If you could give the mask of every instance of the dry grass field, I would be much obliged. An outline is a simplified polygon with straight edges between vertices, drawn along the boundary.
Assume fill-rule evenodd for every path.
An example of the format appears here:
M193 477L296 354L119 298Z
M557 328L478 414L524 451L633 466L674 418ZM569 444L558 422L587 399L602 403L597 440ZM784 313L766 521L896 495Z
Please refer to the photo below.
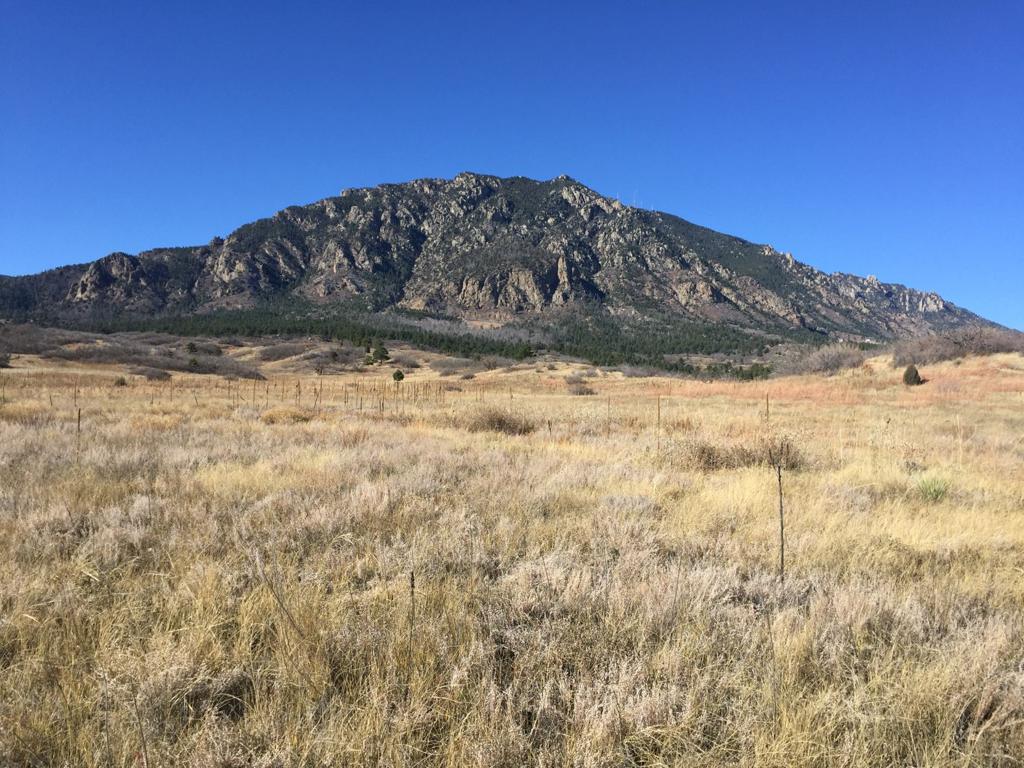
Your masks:
M266 382L177 373L168 381L148 381L119 366L21 356L0 382L0 764L12 766L955 766L1024 765L1024 357L1000 355L923 367L927 385L908 389L885 359L833 377L794 377L754 383L704 382L575 370L593 396L569 394L570 365L546 362L478 372L465 380L422 364L396 386L388 368L316 377L249 351L233 353L261 369ZM785 579L779 583L778 482L767 448L790 445L782 476L785 511Z

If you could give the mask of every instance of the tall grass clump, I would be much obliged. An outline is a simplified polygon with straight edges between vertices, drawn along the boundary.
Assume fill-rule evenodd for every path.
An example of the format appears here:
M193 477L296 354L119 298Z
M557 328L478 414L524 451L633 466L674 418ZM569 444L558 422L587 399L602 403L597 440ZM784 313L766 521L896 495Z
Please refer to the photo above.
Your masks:
M752 439L747 441L722 439L715 440L702 437L689 437L670 444L664 455L664 460L675 467L702 472L709 472L752 467L775 466L769 438ZM781 443L776 439L774 451L780 458L781 468L789 471L803 469L808 465L807 458L791 440L783 439Z
M268 425L287 424L295 424L308 422L313 418L313 414L306 409L302 408L287 406L278 406L264 412L260 418L263 423Z
M944 500L948 495L950 487L949 481L940 477L924 477L918 480L916 487L918 493L920 497L929 503L938 503Z
M529 434L535 430L536 426L531 420L522 415L498 408L487 408L474 413L469 420L467 426L469 430L475 432L488 431L508 435L519 436Z

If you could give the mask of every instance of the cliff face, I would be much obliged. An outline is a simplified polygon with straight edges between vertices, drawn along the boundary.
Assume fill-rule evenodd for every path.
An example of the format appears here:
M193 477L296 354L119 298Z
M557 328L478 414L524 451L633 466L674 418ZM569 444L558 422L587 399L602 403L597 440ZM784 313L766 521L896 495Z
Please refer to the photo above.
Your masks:
M546 182L463 173L451 180L425 180L354 190L309 205L292 207L198 247L152 250L131 256L117 252L92 263L20 278L0 278L0 317L73 318L99 312L133 315L198 312L250 306L264 299L293 296L321 304L359 296L374 310L398 307L498 323L541 317L554 308L585 304L624 319L675 318L765 331L804 328L840 336L884 339L978 322L979 318L933 294L845 274L825 274L771 248L709 230L668 214L627 207L565 176Z

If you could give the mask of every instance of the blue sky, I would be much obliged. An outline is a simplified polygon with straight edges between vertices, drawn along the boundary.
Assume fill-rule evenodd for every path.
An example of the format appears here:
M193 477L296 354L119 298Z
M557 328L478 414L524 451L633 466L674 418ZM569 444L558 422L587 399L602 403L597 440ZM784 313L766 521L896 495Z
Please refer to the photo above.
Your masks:
M601 192L784 250L819 268L866 274L932 291L1012 327L1024 328L1024 8L1019 2L826 3L694 2L286 3L0 2L0 273L18 274L156 246L201 243L278 209L336 194L341 188L471 171L550 178L566 172Z

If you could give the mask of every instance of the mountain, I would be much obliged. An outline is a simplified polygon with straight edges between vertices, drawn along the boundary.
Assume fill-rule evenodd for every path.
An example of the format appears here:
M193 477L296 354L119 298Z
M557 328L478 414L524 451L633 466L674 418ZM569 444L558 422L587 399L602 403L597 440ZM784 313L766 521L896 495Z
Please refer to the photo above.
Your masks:
M93 262L22 277L0 277L0 317L69 323L100 317L151 318L259 308L268 302L286 303L315 312L341 308L353 311L442 317L471 328L499 326L548 329L573 318L623 329L683 327L717 329L768 339L805 336L883 340L979 323L983 320L933 294L842 273L826 274L772 248L698 226L670 214L626 206L566 176L547 181L463 173L450 180L427 179L343 191L339 196L285 209L201 246L153 249L134 256L116 252Z

